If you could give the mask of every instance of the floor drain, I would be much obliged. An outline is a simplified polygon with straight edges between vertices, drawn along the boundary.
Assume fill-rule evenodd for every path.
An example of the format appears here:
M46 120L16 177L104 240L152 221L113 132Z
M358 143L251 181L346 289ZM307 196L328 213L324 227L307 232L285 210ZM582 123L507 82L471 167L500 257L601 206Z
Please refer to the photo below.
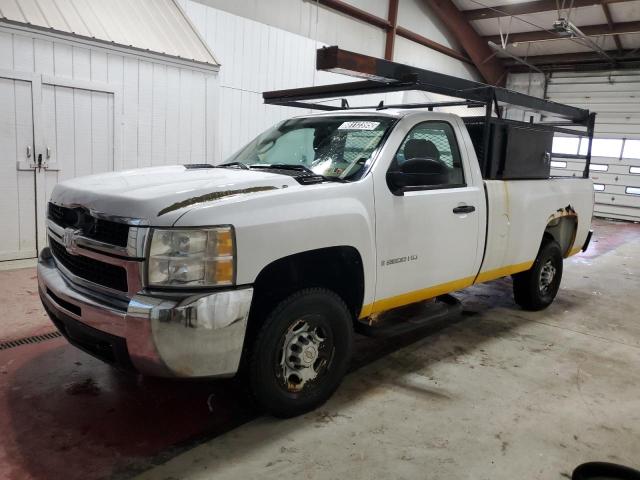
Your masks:
M60 332L56 331L52 332L23 338L0 343L0 351L17 347L24 345L34 344L53 339L58 338L62 336Z

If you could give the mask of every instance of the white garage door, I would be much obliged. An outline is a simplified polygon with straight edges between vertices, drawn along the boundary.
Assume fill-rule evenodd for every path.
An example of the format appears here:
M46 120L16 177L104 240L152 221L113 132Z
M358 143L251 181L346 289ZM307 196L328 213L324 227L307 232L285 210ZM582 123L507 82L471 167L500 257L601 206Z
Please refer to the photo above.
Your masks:
M37 212L39 248L46 243L46 231L45 224L47 203L53 188L58 182L66 179L114 170L114 93L80 88L74 88L58 85L42 84L42 152L46 159L46 168L36 174L37 184Z
M46 216L47 202L54 186L60 181L78 176L114 170L114 115L115 93L84 86L69 86L70 82L34 75L31 79L0 78L0 186L3 196L0 208L0 261L34 257L39 249L46 245Z
M7 78L0 78L0 190L2 197L0 204L0 261L32 257L36 255L35 182L33 171L25 171L17 168L18 162L33 160L34 154L32 91L32 85L30 81Z
M551 100L588 109L597 113L596 124L592 153L591 176L594 182L596 206L595 215L640 221L640 71L630 71L599 72L588 72L554 73L548 83L546 97ZM569 138L556 138L554 145L554 153L565 154L586 154L586 141ZM556 157L552 163L554 175L581 175L584 164L578 161Z

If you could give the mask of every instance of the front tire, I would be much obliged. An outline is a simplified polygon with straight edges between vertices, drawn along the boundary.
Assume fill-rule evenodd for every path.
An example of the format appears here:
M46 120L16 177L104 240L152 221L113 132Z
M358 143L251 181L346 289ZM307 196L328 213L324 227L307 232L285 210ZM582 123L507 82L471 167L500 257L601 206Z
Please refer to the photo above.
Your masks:
M513 289L515 302L526 310L537 311L548 307L554 300L558 291L562 277L563 263L562 251L558 243L552 240L545 240L541 246L538 255L531 268L527 271L513 275Z
M340 297L329 290L316 288L301 290L280 302L269 315L253 343L249 366L249 387L254 398L263 408L274 416L283 418L296 416L314 409L326 401L338 387L348 368L352 353L353 325L351 314Z

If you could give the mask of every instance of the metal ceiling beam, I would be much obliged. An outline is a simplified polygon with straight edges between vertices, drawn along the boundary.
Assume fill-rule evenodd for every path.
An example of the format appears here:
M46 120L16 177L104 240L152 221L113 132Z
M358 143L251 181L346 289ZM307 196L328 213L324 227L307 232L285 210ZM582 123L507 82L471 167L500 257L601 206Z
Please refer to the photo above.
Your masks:
M523 15L548 11L556 11L559 3L555 0L538 0L522 3L501 5L490 8L482 8L462 11L468 21L502 17L508 16ZM619 3L634 0L575 0L572 2L565 2L567 8L572 4L574 8L596 5Z
M371 25L378 27L388 32L393 29L393 24L390 19L385 19L358 8L342 0L317 0L318 4ZM466 55L453 49L426 38L416 33L402 27L396 25L396 34L400 36L456 59L468 63L473 63ZM390 37L387 32L387 39ZM308 0L315 2L316 0Z
M534 65L529 63L524 59L513 54L506 49L492 42L488 42L489 45L494 51L502 53L507 56L514 60L519 64L525 66L530 69L536 71L540 73L544 73Z
M465 55L455 50L437 43L425 37L398 25L396 31L397 35L404 38L454 58L469 64L474 65L473 61Z
M602 56L595 52L579 52L575 53L528 56L527 62L545 71L583 69L610 69L610 63L603 60ZM606 52L616 60L616 68L636 68L640 62L640 51L628 50L623 50L621 55L618 51L612 51ZM511 72L528 72L529 70L516 62L509 60L505 60L505 66Z
M387 18L391 26L386 30L385 49L385 59L389 60L393 60L394 49L395 43L395 39L397 27L397 20L398 12L399 0L389 0L388 5L388 16Z
M451 0L422 0L426 7L437 15L440 20L448 29L469 56L485 81L491 85L504 85L506 78L506 71L497 57L488 45L469 23Z
M634 21L630 22L613 23L611 29L608 24L585 26L579 26L580 30L587 36L614 35L640 33L640 21ZM533 32L509 33L508 40L508 44L518 43L542 41L566 38L559 35L551 31L531 31ZM487 36L483 37L484 41L500 44L501 40L499 35L495 36Z
M317 0L319 4L340 12L369 24L376 26L380 28L387 29L391 27L390 22L386 19L379 17L359 8L352 6L352 5L341 0Z
M613 31L615 24L612 18L611 12L609 6L606 4L602 4L602 8L610 31ZM620 53L623 49L623 47L619 35L615 34L613 36L616 47Z

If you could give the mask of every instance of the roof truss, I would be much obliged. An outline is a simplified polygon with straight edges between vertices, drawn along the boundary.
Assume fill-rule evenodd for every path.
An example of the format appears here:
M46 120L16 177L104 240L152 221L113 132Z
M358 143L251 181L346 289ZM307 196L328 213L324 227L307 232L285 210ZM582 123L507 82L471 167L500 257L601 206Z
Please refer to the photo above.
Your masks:
M557 10L559 3L555 0L537 0L533 1L515 4L506 4L488 8L482 8L463 11L463 13L468 20L478 20L510 16L522 15ZM631 0L573 0L573 2L565 2L567 7L572 4L573 8L585 7L595 5L607 5Z
M607 24L584 26L579 27L582 32L588 36L610 35L613 34L618 35L623 34L640 33L640 21L630 21L632 22L612 23L611 27ZM534 42L567 38L558 35L551 31L539 31L515 33L510 33L508 37L508 43ZM496 36L484 36L484 40L500 44L501 42L500 35Z

